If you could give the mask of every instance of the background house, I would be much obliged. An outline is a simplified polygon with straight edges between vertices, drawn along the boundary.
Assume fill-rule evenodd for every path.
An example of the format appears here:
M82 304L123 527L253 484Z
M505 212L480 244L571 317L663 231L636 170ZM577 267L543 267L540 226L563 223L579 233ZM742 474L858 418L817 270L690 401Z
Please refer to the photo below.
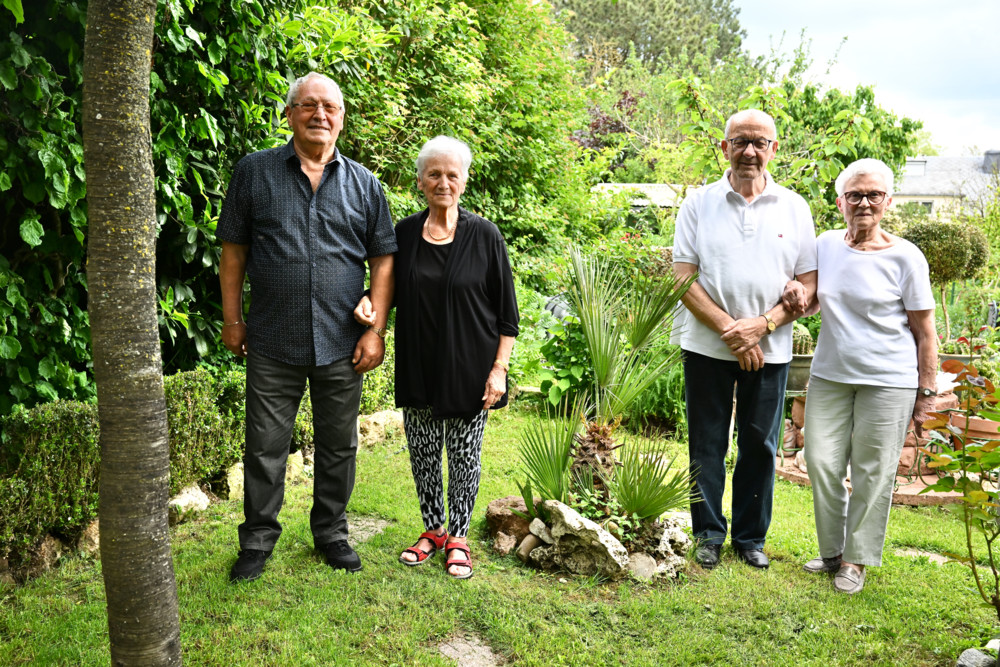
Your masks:
M991 150L980 156L960 157L920 156L907 159L903 176L897 183L893 199L896 206L909 202L917 202L930 213L945 217L971 202L978 202L983 198L991 184L995 184L1000 175L1000 150Z

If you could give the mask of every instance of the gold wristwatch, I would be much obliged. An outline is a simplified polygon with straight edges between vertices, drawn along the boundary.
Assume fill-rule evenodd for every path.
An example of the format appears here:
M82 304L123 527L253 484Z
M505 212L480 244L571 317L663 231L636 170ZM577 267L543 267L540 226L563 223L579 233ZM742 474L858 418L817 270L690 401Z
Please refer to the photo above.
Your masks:
M380 327L372 326L368 328L373 331L378 336L383 339L385 339L387 332L386 327Z
M777 325L769 315L766 313L761 316L766 320L767 334L768 335L774 331L775 331Z

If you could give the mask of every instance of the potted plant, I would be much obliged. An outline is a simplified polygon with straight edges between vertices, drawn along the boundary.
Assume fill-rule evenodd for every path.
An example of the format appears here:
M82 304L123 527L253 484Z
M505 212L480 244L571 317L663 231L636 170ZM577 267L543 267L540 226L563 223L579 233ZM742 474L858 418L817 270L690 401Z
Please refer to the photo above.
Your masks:
M798 321L792 324L793 350L793 357L789 367L786 388L786 392L804 392L807 388L815 344L809 329Z

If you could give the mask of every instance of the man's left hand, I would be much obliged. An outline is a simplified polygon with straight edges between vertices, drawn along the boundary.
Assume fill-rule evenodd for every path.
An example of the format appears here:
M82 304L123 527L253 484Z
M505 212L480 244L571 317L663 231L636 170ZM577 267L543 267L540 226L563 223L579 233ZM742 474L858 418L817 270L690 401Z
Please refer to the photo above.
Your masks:
M721 338L729 347L733 355L739 357L756 346L766 331L766 321L761 317L755 318L744 318L738 319L731 323L725 328Z
M352 358L352 362L356 373L361 374L372 370L379 366L384 360L385 348L385 343L383 339L376 334L373 330L369 329L360 338L355 348Z

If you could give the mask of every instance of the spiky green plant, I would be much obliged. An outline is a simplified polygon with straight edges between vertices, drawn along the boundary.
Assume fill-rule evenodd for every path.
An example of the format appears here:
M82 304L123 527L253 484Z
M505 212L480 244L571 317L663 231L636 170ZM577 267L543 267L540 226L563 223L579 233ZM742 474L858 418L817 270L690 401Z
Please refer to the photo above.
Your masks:
M572 403L564 402L561 409L547 419L534 419L521 437L519 452L527 477L527 483L521 486L522 494L526 495L526 503L529 507L529 512L533 512L531 499L534 491L544 500L552 499L567 503L571 478L569 473L575 436L580 426L582 397Z
M656 277L641 276L635 279L623 274L611 258L600 254L585 255L576 247L571 250L572 271L569 295L586 340L594 373L595 422L607 424L620 417L643 391L678 361L678 354L654 359L648 350L658 339L669 332L672 315L692 280L678 282L671 273Z
M658 519L664 513L682 508L688 503L693 485L693 478L686 469L671 472L673 459L668 458L666 441L646 442L633 441L621 449L620 465L616 469L614 475L607 477L604 481L611 495L617 500L625 515L634 515L643 521Z

